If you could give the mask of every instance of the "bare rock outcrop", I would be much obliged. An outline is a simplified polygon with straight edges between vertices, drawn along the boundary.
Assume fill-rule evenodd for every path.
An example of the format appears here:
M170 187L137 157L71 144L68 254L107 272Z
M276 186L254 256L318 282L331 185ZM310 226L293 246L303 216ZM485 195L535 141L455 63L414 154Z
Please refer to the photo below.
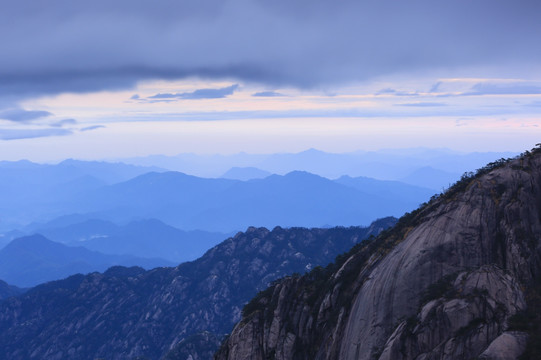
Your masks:
M254 299L244 311L244 316L217 355L216 359L421 359L494 358L496 349L512 343L511 357L522 352L525 341L525 335L507 331L510 317L526 308L523 291L541 274L541 149L536 149L516 159L499 161L479 170L477 175L467 174L444 194L432 200L416 211L403 217L395 227L371 242L355 248L332 266L296 279L288 278Z
M505 332L492 341L488 347L478 358L482 360L499 360L516 359L523 353L526 347L528 336L523 332L512 331L510 332Z
M417 314L408 319L401 322L390 337L379 359L384 360L417 359L450 359L467 358L473 354L478 354L490 345L489 339L494 339L507 327L506 319L526 307L524 297L520 287L513 277L495 266L487 265L471 272L461 272L454 282L446 286L445 282L451 279L445 279L435 285L446 290L442 296L428 301Z

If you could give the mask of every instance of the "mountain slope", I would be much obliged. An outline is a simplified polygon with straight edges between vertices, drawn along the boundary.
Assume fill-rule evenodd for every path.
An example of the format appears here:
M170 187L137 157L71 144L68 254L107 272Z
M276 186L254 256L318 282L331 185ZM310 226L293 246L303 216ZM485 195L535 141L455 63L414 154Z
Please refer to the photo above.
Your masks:
M56 218L78 217L85 220L98 219L123 224L142 219L156 219L185 231L200 230L229 233L252 226L262 226L270 228L277 226L303 226L307 227L367 225L375 218L386 216L398 216L415 208L430 197L422 191L402 191L404 184L386 181L385 186L390 192L381 191L380 180L365 181L362 187L359 181L353 186L304 172L294 171L284 175L273 175L265 178L243 181L220 178L216 179L201 178L176 172L144 172L150 169L121 164L67 160L57 165L43 165L26 162L0 163L0 231L7 232L32 225L36 231L39 223L44 223ZM302 157L323 156L324 153L308 151ZM243 169L253 174L254 169Z
M219 244L196 261L182 264L175 268L160 268L148 271L138 268L112 268L102 274L76 275L61 281L52 282L33 288L23 295L0 302L0 348L8 359L67 358L94 359L101 356L110 359L132 359L139 355L158 360L178 344L177 351L182 354L196 343L201 343L201 336L191 336L208 330L215 335L202 337L209 339L211 347L240 317L240 310L245 302L275 279L296 272L301 273L317 265L324 265L364 238L376 234L395 223L395 219L389 218L374 222L370 228L336 228L330 229L276 228L271 231L264 228L251 228ZM187 341L192 345L184 346Z
M277 226L299 226L310 227L333 226L349 226L359 224L368 224L375 218L386 216L400 216L406 211L413 209L420 203L427 200L429 196L420 195L413 200L411 194L397 193L392 202L386 201L389 197L381 196L379 189L368 186L361 191L306 172L295 171L283 176L272 175L263 179L244 181L221 179L205 179L174 172L145 174L129 181L97 190L86 195L75 202L83 204L78 211L92 212L117 221L128 221L133 218L155 218L178 228L187 230L204 229L211 231L228 232L251 226L262 226L270 228Z
M8 284L4 281L0 280L0 301L9 297L19 295L23 293L25 291L22 289Z
M440 191L447 188L452 184L456 182L460 178L460 174L452 173L430 167L424 167L417 169L399 180L405 183L423 187Z
M162 259L146 259L127 256L120 256L106 255L80 247L71 247L51 241L38 234L16 239L0 250L0 278L18 286L29 287L48 281L60 279L79 273L89 273L95 271L103 271L114 265L130 265L137 264L146 268L152 268L160 266L170 266L174 264Z
M516 325L516 316L529 308L540 309L539 294L529 295L541 273L541 149L537 148L512 161L499 161L482 168L476 176L466 175L445 194L432 200L418 210L403 217L396 226L373 241L357 246L331 266L313 271L305 276L286 278L263 292L244 308L244 316L222 347L216 359L381 359L425 359L516 358L525 350L526 332L510 330L529 330L537 340L533 326Z
M61 163L53 165L47 164L38 164L27 161L8 162L0 160L0 197L2 201L0 205L0 229L11 230L16 227L34 221L42 221L68 213L75 212L69 207L71 199L79 194L97 189L108 184L127 180L150 171L162 171L155 167L142 167L118 163L112 163L89 161L67 160Z
M434 193L434 189L425 188L397 181L390 181L380 180L364 177L357 177L353 178L348 176L343 176L333 181L334 182L354 188L360 191L365 191L370 188L370 192L381 197L389 202L393 202L397 199L414 204L420 205L419 200L428 200Z
M227 234L201 231L183 231L168 225L156 219L150 219L134 221L124 225L117 225L111 222L97 219L88 220L67 225L55 227L54 224L45 224L43 228L37 227L34 232L42 234L51 240L73 246L80 246L106 254L115 255L129 255L142 258L161 258L177 264L181 262L193 260L201 256L209 249L227 237Z
M175 156L158 155L138 158L125 159L125 162L148 166L153 165L172 170L203 177L219 177L233 167L253 167L276 174L284 174L297 170L305 171L332 179L345 175L354 177L363 176L368 176L380 179L398 180L420 168L428 166L451 173L459 174L478 168L495 159L514 156L519 153L502 152L472 153L460 153L447 149L427 148L385 149L370 152L360 151L349 153L328 153L314 149L311 149L297 153L257 154L240 153L228 155L216 155L179 154ZM448 181L435 187L440 191L442 186L448 187Z

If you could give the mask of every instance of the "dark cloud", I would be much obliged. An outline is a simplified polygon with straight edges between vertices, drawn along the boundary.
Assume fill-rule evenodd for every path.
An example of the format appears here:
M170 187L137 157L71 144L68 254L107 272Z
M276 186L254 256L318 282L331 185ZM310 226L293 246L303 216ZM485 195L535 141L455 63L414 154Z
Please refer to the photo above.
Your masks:
M541 47L534 44L539 43L541 2L534 0L460 0L441 2L430 0L401 1L397 0L346 0L337 2L322 0L273 0L208 0L204 1L170 0L151 2L145 0L87 1L53 0L29 4L24 1L0 0L0 41L3 50L0 59L0 94L24 97L63 92L82 92L133 87L140 80L192 77L234 79L271 85L291 85L299 87L309 87L363 80L384 75L404 73L413 74L429 70L448 69L453 71L466 67L499 69L503 73L531 69L540 65Z
M77 121L74 119L62 119L64 120L57 121L53 123L50 124L51 127L62 127L68 125L73 125L77 124Z
M64 136L72 134L72 130L62 129L0 129L0 140L11 140L24 139L44 137L57 136Z
M286 96L283 94L278 92L272 91L262 91L264 92L259 92L252 94L252 96L257 97L281 97Z
M0 111L0 119L8 120L18 122L27 122L52 115L50 112L46 111L30 110L26 110L19 108L14 108Z
M103 125L95 125L86 127L80 129L80 131L89 131L98 129L103 128L107 128Z
M238 83L230 86L222 88L214 89L199 89L192 92L176 93L171 93L157 94L149 97L149 99L166 99L211 99L224 98L228 96L233 94L234 92L239 86Z
M478 83L473 86L470 91L464 93L463 95L528 95L541 94L541 86L534 85L525 83L507 84L482 83Z

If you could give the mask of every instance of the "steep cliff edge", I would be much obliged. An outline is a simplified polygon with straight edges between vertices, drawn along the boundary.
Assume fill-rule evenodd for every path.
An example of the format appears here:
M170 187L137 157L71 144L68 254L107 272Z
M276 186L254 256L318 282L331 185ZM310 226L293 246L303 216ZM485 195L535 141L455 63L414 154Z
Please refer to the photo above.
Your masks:
M523 291L530 289L541 272L541 149L537 148L513 160L501 160L479 170L477 174L467 174L443 195L436 197L416 211L403 217L393 229L384 233L374 240L357 246L331 266L316 269L304 277L288 277L261 293L245 307L242 318L216 356L217 359L455 359L481 358L485 359L516 358L526 349L527 333L509 328L510 318L528 308Z
M175 268L159 268L148 271L138 268L113 267L102 274L75 275L63 280L51 282L33 288L23 295L0 301L0 359L96 359L121 360L138 358L161 359L171 350L170 359L176 358L208 359L214 353L223 334L229 331L239 319L242 306L259 290L266 288L272 280L295 272L302 273L318 264L326 264L358 242L391 226L397 221L393 217L377 220L368 228L359 227L322 229L293 228L285 229L277 227L273 230L252 227L217 245L196 261L182 264Z

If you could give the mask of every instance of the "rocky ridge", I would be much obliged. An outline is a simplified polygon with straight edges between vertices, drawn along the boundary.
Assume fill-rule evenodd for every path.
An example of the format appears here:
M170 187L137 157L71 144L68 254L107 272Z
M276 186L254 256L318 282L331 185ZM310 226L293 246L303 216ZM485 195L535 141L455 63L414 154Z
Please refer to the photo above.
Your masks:
M24 293L25 290L12 285L10 285L4 281L0 280L0 301L4 299Z
M377 239L358 245L327 268L319 268L303 276L285 278L259 294L245 307L242 318L216 355L216 359L425 359L514 359L524 352L528 337L538 326L529 322L521 328L514 326L520 314L538 306L539 297L532 296L531 291L541 273L541 149L537 148L515 159L496 161L479 170L477 174L467 174L444 194L432 198L429 203L402 218L394 228L381 234Z
M242 307L249 299L275 279L295 272L302 273L319 264L326 264L358 242L394 224L397 219L387 218L375 222L368 228L353 227L348 228L315 229L297 228L285 229L277 227L271 231L264 228L251 228L228 239L210 250L198 260L182 264L175 268L159 268L148 271L138 268L113 267L105 272L71 276L64 280L47 283L31 289L26 293L0 302L0 347L4 356L12 360L21 359L133 359L139 357L159 360L172 351L169 357L189 355L194 359L207 357L215 351L223 334L230 331L234 323L239 320Z

